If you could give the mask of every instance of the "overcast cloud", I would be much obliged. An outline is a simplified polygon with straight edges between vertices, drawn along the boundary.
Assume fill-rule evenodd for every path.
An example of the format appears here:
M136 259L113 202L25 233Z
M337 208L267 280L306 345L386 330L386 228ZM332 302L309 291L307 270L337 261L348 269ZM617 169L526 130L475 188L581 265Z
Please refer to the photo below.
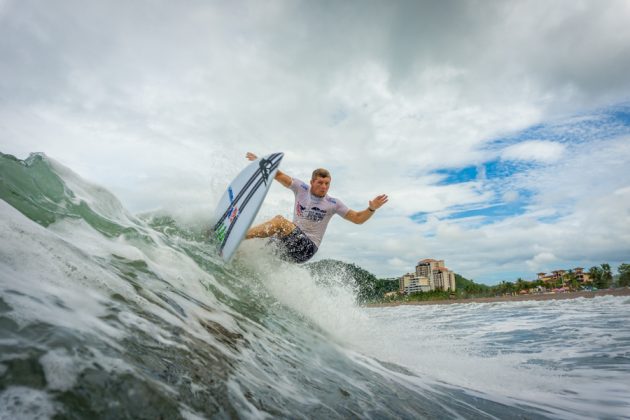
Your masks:
M386 1L178 1L58 1L0 0L0 151L24 158L31 152L44 152L86 178L110 189L132 213L163 208L186 215L209 214L229 179L245 165L244 152L285 152L282 170L304 180L316 166L329 168L333 174L332 194L359 211L377 193L389 193L391 201L362 227L334 219L318 255L357 263L380 276L395 276L411 270L419 258L441 258L458 273L487 283L533 277L537 271L630 261L630 77L630 3L626 1ZM260 215L290 214L293 194L276 184Z

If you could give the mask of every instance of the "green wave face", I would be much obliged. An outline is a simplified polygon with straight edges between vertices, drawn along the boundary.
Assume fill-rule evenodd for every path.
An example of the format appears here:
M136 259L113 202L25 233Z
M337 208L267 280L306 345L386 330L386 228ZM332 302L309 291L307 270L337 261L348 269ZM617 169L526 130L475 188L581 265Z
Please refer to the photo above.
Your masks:
M120 217L124 210L119 201L111 194L100 187L89 184L73 173L40 153L34 153L24 160L20 160L11 155L0 153L0 197L33 221L46 227L63 218L82 219L99 232L109 237L118 236L124 234L133 236L139 233L131 226L123 226L124 219L134 220L131 216ZM78 196L68 185L68 181L76 183L88 194L84 197ZM100 209L93 209L87 201L100 204Z
M58 175L54 173L44 155L34 154L24 161L18 159L13 156L0 153L0 197L32 220L46 227L54 222L59 217L69 216L68 205L75 207L68 197L73 192L66 190L63 182Z

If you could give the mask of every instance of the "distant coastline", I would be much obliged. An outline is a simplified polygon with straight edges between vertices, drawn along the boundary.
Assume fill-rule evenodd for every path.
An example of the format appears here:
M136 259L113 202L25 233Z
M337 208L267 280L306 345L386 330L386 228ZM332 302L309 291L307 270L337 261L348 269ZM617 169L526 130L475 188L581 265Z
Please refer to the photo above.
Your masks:
M366 304L365 307L388 307L406 305L435 305L456 304L479 303L507 302L526 301L559 300L582 298L592 298L600 296L630 296L630 287L619 288L593 291L582 291L558 293L547 293L507 296L476 298L469 298L442 300L408 301L400 301L376 303Z

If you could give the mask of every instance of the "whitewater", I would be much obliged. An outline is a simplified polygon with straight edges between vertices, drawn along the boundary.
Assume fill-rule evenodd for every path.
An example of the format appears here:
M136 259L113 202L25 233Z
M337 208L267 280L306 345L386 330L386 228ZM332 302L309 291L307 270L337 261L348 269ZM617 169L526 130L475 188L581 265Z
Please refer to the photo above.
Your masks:
M592 299L370 308L359 306L353 286L344 272L311 273L306 267L279 262L259 241L245 242L230 265L223 263L205 237L208 225L186 226L165 213L131 215L114 195L44 155L34 154L24 161L0 153L0 419L93 418L137 419L264 418L630 418L630 298L606 296Z

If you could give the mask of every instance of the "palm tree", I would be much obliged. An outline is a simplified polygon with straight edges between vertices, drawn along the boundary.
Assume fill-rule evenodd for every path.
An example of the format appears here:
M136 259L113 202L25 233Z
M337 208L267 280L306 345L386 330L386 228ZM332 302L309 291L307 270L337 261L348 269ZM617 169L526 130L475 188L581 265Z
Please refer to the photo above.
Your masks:
M575 274L572 270L568 270L568 272L564 274L564 283L569 286L572 291L574 291L578 289L577 279Z
M622 263L618 268L619 277L619 281L618 282L619 286L625 287L630 286L630 264Z
M600 288L600 284L602 275L602 270L600 267L594 266L589 269L589 276L593 285Z
M612 271L610 265L607 263L602 263L601 266L602 273L600 283L601 281L601 288L606 288L610 287L612 280Z

